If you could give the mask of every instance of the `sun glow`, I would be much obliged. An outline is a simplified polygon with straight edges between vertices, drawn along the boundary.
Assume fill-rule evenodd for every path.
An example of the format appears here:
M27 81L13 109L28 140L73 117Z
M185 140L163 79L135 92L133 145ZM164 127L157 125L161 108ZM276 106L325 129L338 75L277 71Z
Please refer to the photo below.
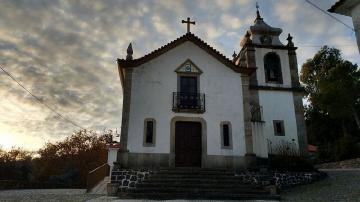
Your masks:
M27 150L36 150L40 148L44 143L44 142L41 137L31 136L27 135L23 133L19 133L13 130L7 126L1 123L0 124L0 146L2 149L9 150L13 147L20 147Z
M0 125L0 145L3 149L7 149L6 150L11 148L11 147L15 146L16 142L14 136L9 133L10 132L6 130L6 127L5 129L1 123Z

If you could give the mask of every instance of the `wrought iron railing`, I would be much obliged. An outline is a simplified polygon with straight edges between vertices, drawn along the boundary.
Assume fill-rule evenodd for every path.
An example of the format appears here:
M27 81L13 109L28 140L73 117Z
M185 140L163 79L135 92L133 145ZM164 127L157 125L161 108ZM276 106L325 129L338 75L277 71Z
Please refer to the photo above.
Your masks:
M191 93L177 92L173 92L173 111L178 112L191 112L200 113L205 112L205 94L201 93Z

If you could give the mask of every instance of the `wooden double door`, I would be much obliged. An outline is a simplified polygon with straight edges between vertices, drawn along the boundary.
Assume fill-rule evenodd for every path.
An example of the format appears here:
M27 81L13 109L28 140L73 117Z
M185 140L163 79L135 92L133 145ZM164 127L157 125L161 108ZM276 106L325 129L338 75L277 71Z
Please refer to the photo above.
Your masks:
M202 146L201 135L202 134L201 127L201 123L197 122L187 122L179 121L175 123L175 167L201 167Z

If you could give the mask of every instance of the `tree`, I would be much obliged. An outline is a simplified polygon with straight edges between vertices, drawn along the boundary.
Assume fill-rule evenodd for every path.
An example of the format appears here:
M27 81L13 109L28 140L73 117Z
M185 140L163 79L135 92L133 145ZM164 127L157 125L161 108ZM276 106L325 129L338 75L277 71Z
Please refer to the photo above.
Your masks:
M0 146L0 180L28 180L30 176L32 170L32 166L31 162L33 153L22 149L20 148L11 148L11 150L7 151L3 150Z
M47 143L44 148L40 149L39 152L40 157L35 160L36 174L36 178L41 181L48 181L65 185L63 186L80 187L84 187L86 184L86 179L88 172L105 163L107 159L107 153L106 144L112 136L112 131L107 131L103 134L100 135L94 131L80 130L62 141L55 143Z
M359 110L360 106L360 72L357 65L343 59L340 51L337 49L324 46L317 52L313 58L306 61L302 67L300 79L304 83L307 94L307 97L311 104L313 110L315 109L319 113L341 122L341 124L343 135L349 135L348 122L355 122L357 129L354 130L360 130Z

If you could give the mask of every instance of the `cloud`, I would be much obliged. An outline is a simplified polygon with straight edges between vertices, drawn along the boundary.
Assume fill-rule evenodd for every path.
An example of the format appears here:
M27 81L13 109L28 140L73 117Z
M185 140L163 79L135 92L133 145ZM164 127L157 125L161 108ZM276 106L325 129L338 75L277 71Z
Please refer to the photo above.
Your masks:
M223 26L227 27L231 29L237 29L244 25L243 24L240 18L230 15L226 14L221 16L221 21L223 25Z

